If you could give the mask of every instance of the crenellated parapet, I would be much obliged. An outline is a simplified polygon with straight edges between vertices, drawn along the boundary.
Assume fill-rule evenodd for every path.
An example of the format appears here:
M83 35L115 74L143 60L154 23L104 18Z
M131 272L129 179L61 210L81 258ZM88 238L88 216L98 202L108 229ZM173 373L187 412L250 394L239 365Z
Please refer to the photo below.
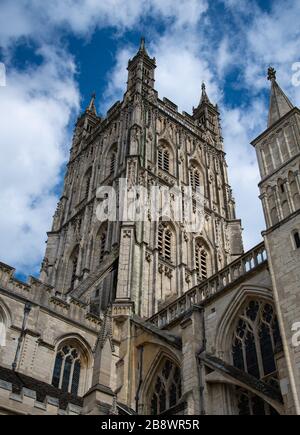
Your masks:
M53 287L46 284L34 277L30 276L27 283L22 282L15 277L15 269L5 264L0 263L0 293L5 293L12 297L28 302L34 306L38 306L60 316L65 317L69 321L79 323L83 326L96 332L98 331L102 323L100 316L95 314L89 300L78 299L72 296L64 295L58 292Z

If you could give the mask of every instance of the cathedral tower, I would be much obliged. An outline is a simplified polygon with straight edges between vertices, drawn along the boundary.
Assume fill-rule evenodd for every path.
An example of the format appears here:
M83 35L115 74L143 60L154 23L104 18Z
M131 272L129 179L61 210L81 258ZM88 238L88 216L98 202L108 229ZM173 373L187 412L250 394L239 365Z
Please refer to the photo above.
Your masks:
M77 121L62 197L54 217L52 230L48 235L47 248L40 278L66 297L72 296L92 303L97 313L113 303L133 306L134 312L142 317L149 318L163 306L221 269L242 254L241 221L236 219L234 201L228 179L218 108L212 104L203 85L200 103L191 115L179 112L177 106L166 98L160 99L154 87L156 61L148 55L143 38L138 53L128 62L128 76L127 89L123 99L112 106L103 120L97 115L94 95L87 109ZM117 199L135 186L142 186L148 191L154 186L161 190L166 187L180 191L190 185L194 193L199 186L203 189L204 203L204 222L201 232L187 232L181 222L171 219L153 220L149 209L144 220L136 221L123 216L117 207L117 218L98 221L97 210L107 199L96 194L100 186L114 187ZM126 192L122 189L120 179L127 179Z
M276 81L276 73L273 68L269 68L268 77L271 83L271 93L268 126L267 130L252 142L256 150L261 174L260 190L267 228L264 234L273 286L275 303L276 303L287 364L289 368L289 380L293 395L294 402L291 406L290 412L300 414L299 400L300 382L300 347L294 343L295 324L300 321L300 293L299 289L300 275L300 185L300 110L293 106Z

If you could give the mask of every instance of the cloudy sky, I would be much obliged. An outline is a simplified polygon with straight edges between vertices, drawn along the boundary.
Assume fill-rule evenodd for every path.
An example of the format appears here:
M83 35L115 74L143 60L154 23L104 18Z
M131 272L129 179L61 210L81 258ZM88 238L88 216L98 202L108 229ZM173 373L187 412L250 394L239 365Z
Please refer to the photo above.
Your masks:
M50 229L52 216L60 193L64 169L70 146L70 138L76 117L87 104L90 94L96 90L99 110L103 115L116 99L122 98L126 82L126 69L128 58L136 52L141 35L145 35L149 53L157 58L156 86L161 98L165 96L177 103L180 109L189 112L198 103L202 81L206 82L210 99L220 105L230 178L237 203L237 214L243 220L245 248L249 248L260 241L264 225L257 187L259 179L255 155L249 142L266 128L269 87L266 77L266 69L271 63L277 70L278 80L296 104L300 106L300 88L292 85L293 64L300 61L300 0L47 0L0 0L0 62L5 63L7 74L7 86L0 89L0 260L17 268L19 276L37 273L45 248L46 232Z

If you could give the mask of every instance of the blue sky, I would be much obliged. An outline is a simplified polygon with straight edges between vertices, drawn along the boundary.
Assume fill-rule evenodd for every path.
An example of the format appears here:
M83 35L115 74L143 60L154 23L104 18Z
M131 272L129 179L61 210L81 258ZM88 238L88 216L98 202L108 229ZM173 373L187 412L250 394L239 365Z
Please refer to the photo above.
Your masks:
M20 276L36 274L45 249L46 232L50 230L52 217L60 191L74 123L78 115L86 106L92 92L96 90L98 109L103 114L118 99L122 98L125 89L127 60L137 51L141 35L145 35L149 53L157 58L156 87L161 97L166 96L188 113L198 103L202 81L206 82L210 99L220 106L230 179L236 199L238 216L243 220L245 247L249 248L260 241L264 223L257 188L259 177L254 151L249 142L265 129L267 120L269 84L266 79L266 68L271 64L277 69L278 80L296 105L300 105L300 88L292 85L292 65L300 60L300 3L296 0L252 1L244 0L110 0L104 2L97 0L2 0L0 4L0 62L5 63L7 72L7 87L0 87L0 144L1 150L0 173L0 260L16 267Z

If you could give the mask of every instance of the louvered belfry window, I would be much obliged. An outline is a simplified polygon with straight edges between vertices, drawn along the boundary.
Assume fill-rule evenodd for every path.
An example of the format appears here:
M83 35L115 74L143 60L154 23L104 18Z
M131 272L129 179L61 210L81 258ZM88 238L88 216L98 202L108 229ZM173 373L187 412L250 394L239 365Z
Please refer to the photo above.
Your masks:
M173 260L172 255L172 250L173 236L172 232L168 227L161 224L159 227L158 234L158 248L160 256L166 260L171 261Z

